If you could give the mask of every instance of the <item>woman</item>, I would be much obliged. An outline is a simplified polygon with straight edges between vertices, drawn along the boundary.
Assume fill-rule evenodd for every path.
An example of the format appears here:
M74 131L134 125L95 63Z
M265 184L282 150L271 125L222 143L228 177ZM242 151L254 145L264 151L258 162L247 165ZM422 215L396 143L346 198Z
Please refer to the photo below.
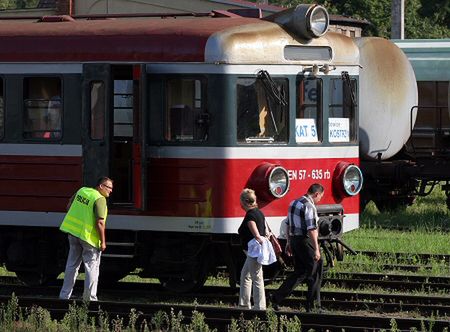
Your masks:
M240 286L239 307L248 309L252 309L250 299L253 286L253 299L254 305L253 309L262 310L266 310L266 304L262 265L258 263L257 258L250 257L248 253L248 242L254 238L259 244L263 244L265 233L265 219L264 215L258 208L256 200L256 196L254 191L246 188L242 192L240 196L241 207L247 212L240 227L239 232L244 252L246 255L246 260L242 269L240 279Z

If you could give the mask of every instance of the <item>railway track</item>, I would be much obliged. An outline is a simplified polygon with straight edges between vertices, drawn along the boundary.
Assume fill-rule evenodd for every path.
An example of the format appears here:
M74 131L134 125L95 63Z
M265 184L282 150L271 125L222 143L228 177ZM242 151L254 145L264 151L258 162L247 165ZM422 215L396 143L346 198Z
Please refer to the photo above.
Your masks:
M392 294L378 293L363 291L321 291L323 306L329 310L351 311L360 310L371 312L413 312L425 316L450 316L450 296L443 296ZM176 303L182 301L188 303L194 300L198 303L207 304L218 304L235 305L238 300L238 291L229 287L208 286L195 293L185 294L171 294L167 292L158 284L129 283L121 282L114 288L104 289L100 288L98 295L105 299L112 300L135 299L142 302L169 301ZM13 292L19 296L27 296L31 293L39 297L57 297L60 286L31 288L21 285L11 284L2 286L1 293L8 296ZM282 307L293 308L298 308L304 305L305 293L301 290L295 290L291 296L282 303ZM78 282L74 294L81 294L82 284ZM367 284L367 280L359 278L358 282Z
M410 261L417 263L417 261L422 262L428 262L432 260L450 262L450 255L446 254L441 254L419 253L393 253L389 252L367 251L355 251L360 255L371 257L379 257L394 258L398 260L403 262Z
M341 287L349 289L358 289L370 287L379 287L385 289L404 291L416 291L443 292L450 291L450 277L434 277L415 275L385 274L387 273L360 273L338 272L333 272L324 277L323 282L323 286L328 286ZM0 284L7 285L17 285L21 283L15 277L0 277ZM136 283L125 283L121 282L120 285L124 288L134 287L129 285L133 285ZM160 288L160 284L152 284L155 286L146 286ZM54 285L60 285L62 281L58 280Z
M429 296L426 292L449 293L450 278L378 273L364 273L332 272L324 281L325 288L342 287L347 291L322 291L322 306L328 311L317 320L317 314L304 313L305 295L304 290L297 290L281 304L282 311L276 313L278 318L282 315L289 318L298 317L302 323L302 327L319 331L342 329L349 331L376 331L390 328L390 319L395 318L398 329L407 331L415 327L433 325L438 332L450 324L450 296ZM205 320L210 326L221 327L225 331L232 318L239 319L242 314L235 308L238 301L238 290L229 287L207 286L197 293L187 294L170 294L157 283L142 283L120 282L116 288L99 288L99 297L104 300L97 304L112 317L126 317L132 308L142 312L140 319L150 321L152 315L160 310L169 311L171 307L176 311L182 311L187 320L191 317L184 311L191 313L194 309L205 314ZM22 285L16 277L0 277L0 301L6 302L14 292L20 299L20 305L27 307L35 305L48 309L54 318L62 318L68 308L66 301L57 300L61 283L59 279L53 286L32 288ZM377 288L395 291L422 291L426 295L387 294L373 292ZM243 319L253 319L257 316L261 324L267 324L265 313L251 312L243 312ZM82 282L77 282L74 294L80 296L82 292ZM90 306L92 316L97 314L99 310ZM363 291L364 287L373 291ZM197 307L190 304L196 303ZM272 290L268 289L267 294Z
M194 311L202 313L206 316L205 322L221 331L226 331L232 319L240 319L253 320L257 317L261 326L256 330L262 330L263 325L267 327L269 323L267 313L262 311L244 311L231 307L222 307L207 305L192 305L155 303L151 304L110 301L100 301L96 303L89 303L89 316L95 316L101 312L106 312L112 317L119 317L126 320L133 308L139 313L138 326L144 319L149 323L153 315L159 311L168 313L172 310L176 313L181 311L187 320L191 317ZM393 318L398 331L409 331L414 328L420 330L424 326L433 330L440 331L450 327L449 320L432 319L404 318L398 316L357 314L311 313L306 313L295 310L275 312L276 324L280 324L280 318L283 316L289 319L296 317L300 320L303 329L313 329L317 331L323 331L327 330L334 331L345 329L345 331L378 331L382 329L388 329L392 327ZM37 306L47 309L54 319L62 319L72 303L82 306L81 302L57 300L53 298L41 298L20 296L18 305L23 308L29 308L33 306ZM0 302L6 303L10 297L0 296Z

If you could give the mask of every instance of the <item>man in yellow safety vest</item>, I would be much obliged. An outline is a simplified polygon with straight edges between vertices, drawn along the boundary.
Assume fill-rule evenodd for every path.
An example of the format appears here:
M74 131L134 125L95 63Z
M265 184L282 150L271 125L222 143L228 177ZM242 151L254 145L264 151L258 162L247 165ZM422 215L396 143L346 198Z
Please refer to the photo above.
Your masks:
M66 265L64 281L62 288L59 295L59 299L70 299L77 276L82 261L85 269L85 277L83 297L84 301L97 301L97 290L101 252L106 249L105 230L105 225L108 211L107 208L106 198L112 193L113 187L113 181L107 177L103 177L98 180L95 188L83 187L77 191L71 199L69 209L59 229L68 234L68 238L70 247Z

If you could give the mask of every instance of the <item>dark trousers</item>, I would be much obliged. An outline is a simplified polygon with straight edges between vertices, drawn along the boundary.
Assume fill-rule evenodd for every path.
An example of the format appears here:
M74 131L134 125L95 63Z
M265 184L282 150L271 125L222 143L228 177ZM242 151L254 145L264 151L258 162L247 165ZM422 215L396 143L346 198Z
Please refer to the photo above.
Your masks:
M304 282L308 285L307 297L307 305L306 309L309 311L314 305L314 300L320 308L320 290L322 279L323 262L322 258L317 261L314 260L314 249L311 243L311 239L306 237L298 236L293 236L291 239L291 247L294 258L294 272L290 274L277 291L274 292L272 296L273 302L278 304L285 298L291 294L295 287Z

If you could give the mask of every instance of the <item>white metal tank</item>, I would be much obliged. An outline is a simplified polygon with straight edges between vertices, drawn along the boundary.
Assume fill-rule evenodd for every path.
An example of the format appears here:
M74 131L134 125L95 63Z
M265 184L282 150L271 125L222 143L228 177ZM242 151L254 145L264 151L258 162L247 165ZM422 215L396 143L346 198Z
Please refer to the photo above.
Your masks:
M379 154L382 160L388 159L399 152L408 139L411 133L411 127L415 123L416 111L411 115L411 108L417 105L417 85L413 69L405 54L392 42L381 38L368 37L364 38L356 38L355 42L360 49L360 63L362 67L360 71L359 100L360 154L363 159L376 159Z

